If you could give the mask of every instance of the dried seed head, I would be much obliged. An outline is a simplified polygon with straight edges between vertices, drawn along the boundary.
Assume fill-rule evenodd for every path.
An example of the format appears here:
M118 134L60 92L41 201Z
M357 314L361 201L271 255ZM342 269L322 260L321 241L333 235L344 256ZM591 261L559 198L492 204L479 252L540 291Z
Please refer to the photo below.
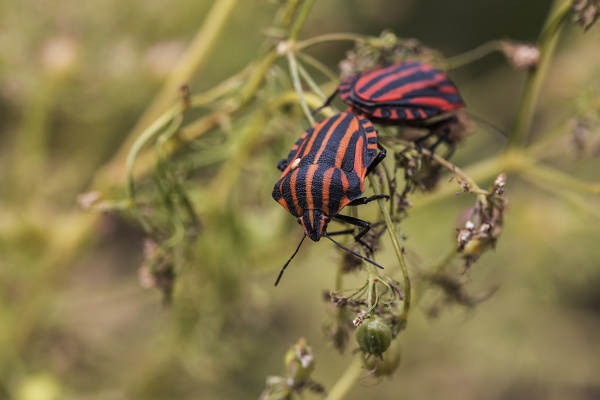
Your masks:
M500 174L495 180L484 199L480 197L474 206L469 208L469 217L462 228L457 229L457 250L462 254L466 268L470 267L486 250L495 248L495 244L502 231L503 221L506 205L506 201L502 196L504 192L507 178L505 174Z
M502 51L513 66L518 69L527 69L535 67L539 62L540 56L540 52L538 47L532 44L527 44L508 41L504 41L502 44Z
M600 0L575 0L572 8L575 14L574 18L576 23L582 27L585 31L589 30L597 21L600 16Z

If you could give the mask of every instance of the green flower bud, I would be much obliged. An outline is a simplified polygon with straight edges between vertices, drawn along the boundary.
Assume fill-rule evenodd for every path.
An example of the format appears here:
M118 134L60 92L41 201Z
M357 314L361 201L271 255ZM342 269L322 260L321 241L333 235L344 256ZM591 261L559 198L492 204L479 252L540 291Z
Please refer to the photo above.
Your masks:
M305 338L300 338L298 342L290 347L286 353L285 358L285 362L287 374L294 382L303 382L309 380L310 376L314 370L315 366L315 362L312 350L306 343Z
M380 356L387 350L391 343L392 339L392 331L390 327L382 317L374 316L365 320L356 329L355 334L355 338L361 350L368 355Z

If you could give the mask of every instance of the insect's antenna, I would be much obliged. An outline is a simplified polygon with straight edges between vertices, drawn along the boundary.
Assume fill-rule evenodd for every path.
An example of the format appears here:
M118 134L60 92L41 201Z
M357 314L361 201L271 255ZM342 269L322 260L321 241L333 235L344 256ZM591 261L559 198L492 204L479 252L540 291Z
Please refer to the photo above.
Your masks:
M325 232L324 230L323 235L334 243L339 247L355 256L360 258L364 260L381 269L383 269L383 267L368 258L365 257L356 252L353 251L345 247L333 239Z
M467 115L471 118L477 121L478 124L484 125L490 130L495 133L507 139L508 135L508 134L490 122L483 118L473 114L472 113L465 110L461 110L461 112L465 113Z
M307 236L305 232L304 235L299 244L297 248L293 254L290 258L285 264L279 274L274 286L277 286L285 270L291 261L298 252L304 240Z

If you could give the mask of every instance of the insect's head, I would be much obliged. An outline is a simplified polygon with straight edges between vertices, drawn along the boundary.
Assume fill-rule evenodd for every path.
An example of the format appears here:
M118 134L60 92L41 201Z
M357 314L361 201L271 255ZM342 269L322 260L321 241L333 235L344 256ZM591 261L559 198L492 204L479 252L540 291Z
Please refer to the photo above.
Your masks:
M327 225L330 220L328 216L324 214L321 210L311 209L305 211L302 216L298 218L298 221L302 226L307 236L312 240L316 242L319 241L323 234Z

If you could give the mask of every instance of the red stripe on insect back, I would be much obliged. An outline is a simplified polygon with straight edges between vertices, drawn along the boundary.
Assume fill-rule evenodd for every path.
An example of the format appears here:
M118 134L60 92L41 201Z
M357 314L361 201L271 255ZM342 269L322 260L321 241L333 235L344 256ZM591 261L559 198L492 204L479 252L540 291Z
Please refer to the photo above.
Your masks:
M284 197L282 197L278 200L277 200L279 204L280 204L289 212L291 212L287 205L287 204Z
M331 183L332 178L335 170L334 168L330 168L325 171L323 178L322 187L322 199L323 211L327 212L327 215L331 215L329 208L329 190Z
M349 182L345 174L343 172L341 175L342 187L345 194L348 190L349 186ZM342 207L338 208L341 209L341 208Z
M294 160L298 159L298 154L300 150L305 143L305 140L308 134L308 132L304 132L300 138L292 148L290 152L290 156L289 154L288 157L289 159L291 155L291 160L283 171L281 176L280 179L287 175L292 168L294 164ZM281 185L280 187L280 192L281 190Z
M322 141L321 145L317 153L313 162L315 164L317 164L329 141L332 135L342 121L343 119L340 113L340 116L330 127L325 137ZM316 131L314 136L316 137Z
M307 132L304 132L301 136L297 143L294 144L291 150L291 152L297 151L298 150L300 146L299 143L303 143L302 141L306 138L307 134Z
M297 213L297 215L302 215L302 209L300 208L296 192L296 181L299 170L300 169L296 169L292 174L290 178L290 187L292 199Z
M344 135L339 144L336 155L335 162L335 166L338 168L342 168L342 163L346 153L350 141L359 128L358 122L357 118L353 117L347 129L346 130Z
M363 158L364 140L362 136L358 138L355 148L354 166L354 170L360 178L364 178L365 172L366 174L366 169L363 164ZM364 179L360 179L360 189L361 193L364 192Z
M344 193L343 197L342 195L338 206L338 210L340 210L344 208L350 201L346 194L348 190L349 186L349 182L347 178L345 173L341 173L341 180Z
M313 179L315 173L318 168L318 165L313 164L308 167L308 169L305 177L306 183L305 182L306 194L306 199L309 209L313 209L312 183ZM311 218L311 222L312 224L312 220Z
M409 93L413 91L428 88L435 88L439 82L446 80L442 75L438 79L426 80L411 83L407 83L402 85L398 87L387 91L381 95L377 97L373 96L369 98L372 101L391 101L399 99L406 96ZM370 94L374 94L378 91L374 91Z
M438 89L441 93L448 94L458 94L458 91L456 87L450 84L446 84L448 85L440 85L438 88Z
M355 86L355 92L362 98L366 100L372 100L372 95L392 82L397 81L408 76L409 76L423 69L418 66L412 67L400 72L392 72L388 75L367 89L364 89L370 82L379 77L387 74L389 70L393 70L397 68L397 66L394 66L387 68L368 74L358 79Z
M419 98L409 100L409 103L417 105L430 106L439 108L444 111L448 111L457 109L462 107L462 103L453 103L439 97L417 97Z
M323 121L322 121L313 127L314 129L312 133L311 137L301 157L303 158L304 157L309 154L309 153L313 146L316 139L320 132L323 128L327 121L327 119Z

